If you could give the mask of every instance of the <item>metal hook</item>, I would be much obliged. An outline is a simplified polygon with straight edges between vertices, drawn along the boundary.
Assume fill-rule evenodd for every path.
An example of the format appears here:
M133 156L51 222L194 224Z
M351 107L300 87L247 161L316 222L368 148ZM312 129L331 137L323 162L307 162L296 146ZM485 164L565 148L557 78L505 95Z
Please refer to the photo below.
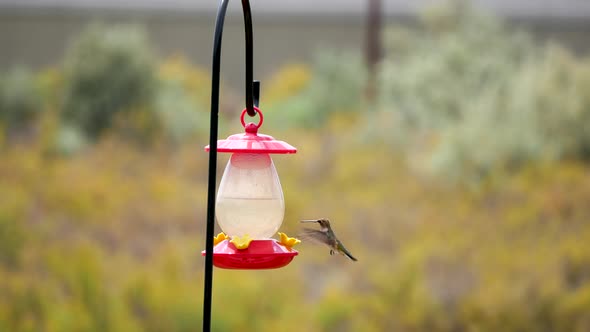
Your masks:
M256 80L252 82L253 92L253 102L255 107L259 107L260 91L260 81Z
M245 72L246 102L246 107L248 115L252 117L256 115L256 111L254 109L254 94L253 65L253 37L252 18L249 0L242 0L242 5L244 18L245 38L245 56L246 68Z

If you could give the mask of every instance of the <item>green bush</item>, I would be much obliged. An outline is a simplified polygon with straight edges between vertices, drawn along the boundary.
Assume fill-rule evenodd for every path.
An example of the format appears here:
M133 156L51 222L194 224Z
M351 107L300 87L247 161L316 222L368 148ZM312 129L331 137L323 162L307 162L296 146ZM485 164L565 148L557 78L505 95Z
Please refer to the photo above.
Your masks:
M87 135L91 138L96 138L114 124L116 117L122 113L127 113L141 110L150 105L155 83L155 64L152 50L148 44L145 32L137 26L117 25L107 27L99 24L95 24L86 29L67 52L65 63L65 93L62 116L66 123L79 127Z
M174 82L161 82L156 101L156 111L168 138L172 143L179 143L198 133L203 133L207 132L209 128L208 113L196 111L198 107L181 87Z
M381 134L396 146L405 151L412 165L429 173L462 180L477 180L485 177L494 169L510 170L532 161L548 161L562 159L588 159L590 139L588 126L590 115L590 61L575 59L559 47L540 47L535 45L528 34L507 28L496 19L479 14L466 7L457 6L431 12L423 19L421 29L414 31L395 30L390 34L388 55L381 65L380 120Z
M291 126L319 127L325 124L330 115L339 112L351 112L359 110L362 104L362 95L366 77L361 57L354 54L340 53L333 51L322 51L316 55L311 70L311 79L299 94L271 107L280 110L281 117L273 120L278 125Z
M166 60L160 67L157 90L154 100L154 109L167 141L172 143L177 144L199 135L205 138L209 130L209 114L208 104L210 96L210 75L197 67L192 66L185 58L176 56Z
M41 100L34 76L29 70L21 67L16 67L0 77L0 121L4 123L7 131L12 132L21 130L30 125L43 109L41 106Z

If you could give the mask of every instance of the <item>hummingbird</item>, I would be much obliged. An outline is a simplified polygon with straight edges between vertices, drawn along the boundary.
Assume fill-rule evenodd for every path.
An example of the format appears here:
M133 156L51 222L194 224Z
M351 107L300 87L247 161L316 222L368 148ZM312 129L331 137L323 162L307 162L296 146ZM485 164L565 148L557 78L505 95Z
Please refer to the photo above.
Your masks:
M352 260L357 262L357 259L350 254L350 253L342 244L337 238L330 225L330 221L327 219L316 219L314 220L301 220L301 223L318 223L320 226L320 230L305 228L301 236L303 239L307 239L313 242L325 244L330 247L330 255L332 255L336 252L346 256Z

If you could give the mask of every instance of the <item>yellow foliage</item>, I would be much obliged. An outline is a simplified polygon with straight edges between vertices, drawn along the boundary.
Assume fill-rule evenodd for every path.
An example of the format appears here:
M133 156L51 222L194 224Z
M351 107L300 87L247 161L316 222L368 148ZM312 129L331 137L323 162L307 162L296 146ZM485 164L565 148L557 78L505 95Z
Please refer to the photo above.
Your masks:
M210 97L210 89L211 81L210 74L202 69L193 65L182 55L174 55L165 60L160 66L159 71L159 77L164 80L180 83L183 87L195 100L199 104L207 104Z
M422 178L405 168L401 158L384 143L366 144L358 135L366 120L360 115L335 113L320 130L285 131L275 135L299 148L296 155L274 156L286 200L285 218L281 229L290 234L300 231L299 219L330 217L337 235L363 264L353 264L339 256L329 256L326 248L303 244L296 259L284 269L268 271L215 270L213 322L218 331L339 331L348 329L354 331L586 331L588 327L590 267L590 174L588 165L568 162L532 165L514 174L496 173L479 189L444 186ZM203 250L205 228L207 153L196 150L193 143L169 151L160 146L136 147L112 135L77 155L66 158L48 154L44 143L2 147L0 166L0 331L191 331L201 327ZM199 83L184 60L174 59L162 66L161 77L182 82L194 90ZM280 232L281 243L293 245L299 241ZM44 131L50 132L56 120L47 114ZM233 239L241 249L249 239Z
M307 65L296 63L292 64L288 64L282 67L271 77L263 83L264 94L260 104L264 105L271 104L278 101L283 101L300 93L306 86L310 80L311 76L311 71ZM265 108L263 111L267 111Z
M456 325L482 330L497 330L506 321L507 330L538 330L545 324L530 318L549 309L547 316L557 331L584 330L584 314L589 308L586 296L590 260L588 219L590 211L585 201L590 193L590 178L586 166L578 164L539 165L491 183L479 192L442 187L421 180L405 169L399 159L383 146L367 147L343 134L337 138L315 134L286 133L285 139L299 148L298 155L275 157L285 193L287 212L283 228L295 233L300 228L297 220L318 215L329 217L337 233L350 250L364 258L361 266L326 254L326 249L305 245L294 262L280 270L252 272L219 271L215 272L214 323L221 330L233 331L238 329L268 331L281 326L299 326L309 331L338 330L347 325L356 330L452 331ZM0 299L0 328L17 332L30 329L51 331L89 329L106 324L130 331L177 331L186 326L200 326L201 284L199 247L203 249L206 153L194 153L193 147L182 148L172 153L160 150L140 151L121 142L107 140L81 155L67 159L47 158L38 148L5 148L0 165L0 216L6 216L28 230L25 245L13 252L20 257L20 265L0 265L0 281L6 291ZM349 129L345 119L334 119L330 135ZM57 305L48 300L65 291ZM63 314L77 312L75 319ZM316 139L329 141L318 146Z

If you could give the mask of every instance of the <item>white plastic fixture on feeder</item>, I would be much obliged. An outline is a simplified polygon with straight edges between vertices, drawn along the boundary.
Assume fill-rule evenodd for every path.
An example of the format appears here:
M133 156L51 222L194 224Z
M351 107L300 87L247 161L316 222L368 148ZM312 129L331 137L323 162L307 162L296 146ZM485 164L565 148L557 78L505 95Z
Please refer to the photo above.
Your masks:
M244 124L245 109L242 113L241 120L246 133L233 135L224 140L219 140L217 152L233 152L226 166L218 191L216 203L216 215L218 223L223 232L230 236L248 236L254 239L267 239L271 237L279 230L284 218L285 204L279 178L270 154L281 154L296 153L296 148L285 142L276 140L272 136L258 134L258 129L264 120L259 108L255 108L260 117L259 124L250 123Z
M279 230L284 218L285 204L279 178L270 154L287 154L296 153L297 149L285 142L276 140L271 136L258 134L258 130L263 122L263 116L259 109L254 107L260 118L258 124L244 122L245 110L241 113L241 121L246 133L233 135L224 140L218 140L217 151L232 153L221 180L216 200L216 219L223 232L216 237L213 255L213 264L218 267L232 269L271 269L286 266L299 253L291 247L300 241L279 232L279 241L270 238ZM205 149L209 152L209 145Z

